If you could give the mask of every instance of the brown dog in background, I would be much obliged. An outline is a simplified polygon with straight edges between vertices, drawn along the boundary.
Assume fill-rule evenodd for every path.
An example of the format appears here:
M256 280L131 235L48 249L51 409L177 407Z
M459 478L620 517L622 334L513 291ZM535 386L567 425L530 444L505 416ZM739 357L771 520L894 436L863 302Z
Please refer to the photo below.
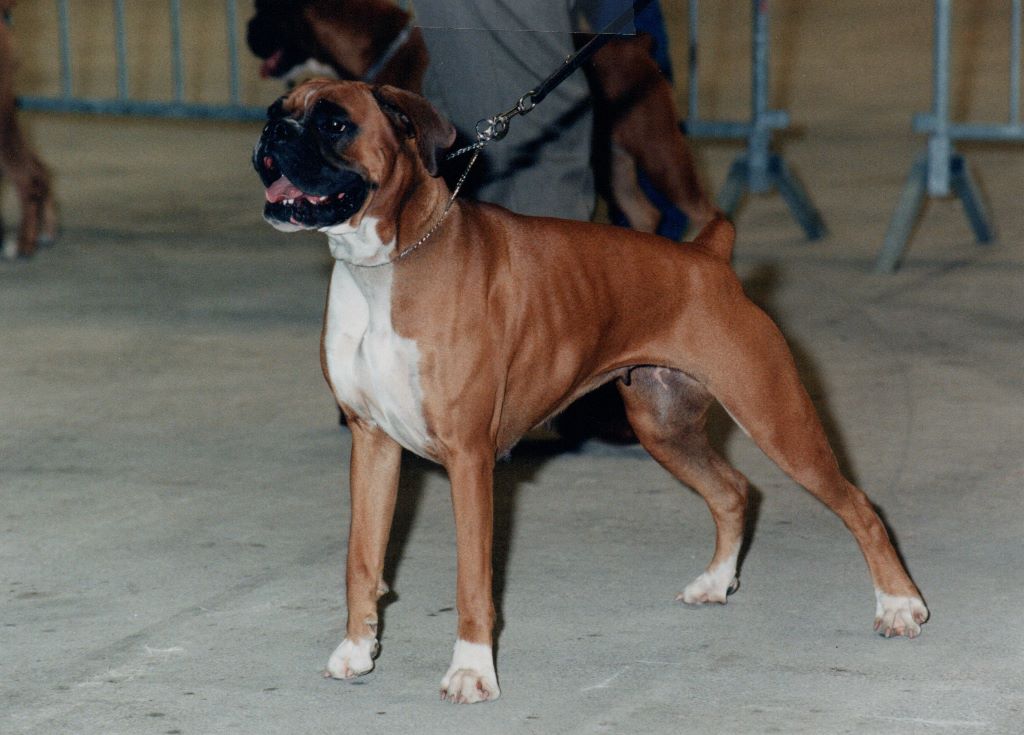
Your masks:
M662 214L644 195L636 174L641 169L653 185L699 229L718 213L699 182L692 152L678 124L679 116L671 87L650 54L650 37L640 35L617 38L598 51L587 71L594 92L599 135L596 158L608 162L598 170L598 184L604 194L624 213L634 230L656 232ZM419 94L429 57L421 32L412 26L412 17L389 0L255 0L256 13L248 25L248 44L254 53L265 60L260 72L265 76L288 77L309 60L316 62L313 73L321 73L325 64L338 78L393 85ZM510 90L512 96L522 90Z
M0 226L0 241L3 257L32 257L38 245L52 243L56 233L56 217L49 172L25 139L17 120L17 108L14 90L15 52L12 35L6 23L0 23L0 174L10 179L16 187L21 210L21 219L16 243L4 244ZM16 0L0 0L0 11L6 16L15 4Z

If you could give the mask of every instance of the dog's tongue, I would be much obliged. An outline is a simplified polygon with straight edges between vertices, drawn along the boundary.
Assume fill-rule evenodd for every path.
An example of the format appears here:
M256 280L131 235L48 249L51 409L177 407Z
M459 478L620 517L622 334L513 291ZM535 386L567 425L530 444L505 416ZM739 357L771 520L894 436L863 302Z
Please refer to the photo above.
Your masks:
M286 176L282 175L266 189L266 201L273 203L288 199L295 199L303 196L305 194L289 180Z
M276 73L278 64L279 64L284 54L284 49L280 49L262 63L260 69L260 76L265 79L271 77Z

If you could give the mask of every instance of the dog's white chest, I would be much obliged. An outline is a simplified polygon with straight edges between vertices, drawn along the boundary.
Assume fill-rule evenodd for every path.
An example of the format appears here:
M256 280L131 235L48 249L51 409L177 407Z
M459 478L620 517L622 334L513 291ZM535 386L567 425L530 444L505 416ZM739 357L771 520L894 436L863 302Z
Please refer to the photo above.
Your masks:
M331 280L325 324L324 343L327 371L337 399L361 418L376 425L407 449L427 457L429 441L422 405L422 393L419 380L419 351L415 342L396 333L392 324L391 307L393 267L363 268L336 261Z

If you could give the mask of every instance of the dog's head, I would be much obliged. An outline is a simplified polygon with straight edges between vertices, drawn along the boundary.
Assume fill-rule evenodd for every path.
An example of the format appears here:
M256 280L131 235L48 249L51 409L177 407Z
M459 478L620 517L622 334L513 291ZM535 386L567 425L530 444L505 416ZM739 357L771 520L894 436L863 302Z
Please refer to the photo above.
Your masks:
M250 19L247 29L247 43L254 54L263 60L260 71L263 77L284 77L294 68L306 63L308 59L317 57L319 48L306 16L308 7L312 5L312 0L255 0L255 15Z
M358 82L315 80L302 85L269 107L268 120L253 154L253 163L266 189L265 218L280 230L314 229L329 231L342 225L354 227L369 213L384 222L395 222L407 197L405 193L420 181L437 176L441 153L453 143L456 131L423 97L392 87L374 87Z

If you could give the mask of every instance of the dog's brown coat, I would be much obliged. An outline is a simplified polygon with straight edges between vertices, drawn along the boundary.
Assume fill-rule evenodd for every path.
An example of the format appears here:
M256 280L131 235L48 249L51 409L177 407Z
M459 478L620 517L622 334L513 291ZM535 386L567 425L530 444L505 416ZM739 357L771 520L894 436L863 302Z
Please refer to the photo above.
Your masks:
M493 205L456 201L437 233L413 254L382 267L394 268L391 316L395 332L415 342L421 355L419 376L430 443L423 453L445 466L451 479L458 548L457 602L460 640L491 645L494 620L491 571L493 463L528 430L586 391L617 377L632 426L646 449L680 480L693 486L708 502L718 530L712 569L739 548L748 493L745 479L709 447L703 431L706 410L716 398L770 458L841 517L860 545L878 594L903 601L902 612L886 611L885 633L915 635L928 614L869 499L843 477L781 332L746 296L728 261L734 234L728 221L714 220L691 245L680 246L654 236L596 224L520 216ZM354 219L378 218L380 242L397 241L399 253L439 219L449 198L445 183L427 172L420 149L450 141L450 126L438 116L425 114L422 99L390 87L375 92L416 120L415 138L406 138L378 106L372 90L363 84L316 82L294 91L284 105L296 118L323 96L346 108L360 127L360 138L345 151L380 185ZM395 504L401 451L398 444L364 417L343 406L352 428L352 520L347 571L350 641L374 637L385 550Z

